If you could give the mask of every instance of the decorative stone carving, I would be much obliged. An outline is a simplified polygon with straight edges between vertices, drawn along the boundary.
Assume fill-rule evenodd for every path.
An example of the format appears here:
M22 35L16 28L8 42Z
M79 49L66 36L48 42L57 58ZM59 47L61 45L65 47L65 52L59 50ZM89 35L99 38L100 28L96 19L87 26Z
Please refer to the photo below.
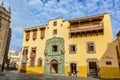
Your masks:
M58 68L56 68L58 72L56 73L59 74L63 74L64 72L64 55L63 55L65 51L64 50L64 39L62 38L57 37L53 37L53 38L47 40L46 43L46 47L44 52L45 56L45 66L46 64L44 73L46 74L50 74L51 73L51 69L50 65L51 67L50 63L53 59L54 60L58 61ZM58 46L56 51L54 51L56 52L52 51L52 49L54 45Z
M40 56L38 59L38 65L37 63L38 66L42 66L42 58Z
M44 55L47 55L47 48L45 48L44 53Z
M64 54L65 52L64 46L61 50L61 53Z

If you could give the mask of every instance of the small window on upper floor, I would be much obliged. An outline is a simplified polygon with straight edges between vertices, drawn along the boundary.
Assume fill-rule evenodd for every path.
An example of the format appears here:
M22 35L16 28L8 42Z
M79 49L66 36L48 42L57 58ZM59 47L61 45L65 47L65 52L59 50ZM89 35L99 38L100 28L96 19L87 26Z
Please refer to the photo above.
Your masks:
M32 49L32 53L36 53L36 47L35 47L33 48Z
M40 38L43 39L44 39L45 35L45 28L40 28L41 32L41 34Z
M76 45L69 45L69 53L76 53L77 50Z
M28 53L28 47L25 47L23 50L23 55L27 55Z
M87 42L86 46L87 50L87 53L95 53L96 51L95 50L95 46L94 42Z
M106 61L106 65L112 65L112 62L110 61Z
M33 39L34 41L37 37L37 30L33 31Z
M30 32L26 32L26 41L28 41L30 37Z
M52 46L52 52L57 52L57 45L53 45L55 46Z
M57 21L54 21L53 24L53 26L57 26Z
M54 29L53 31L53 35L56 35L57 33L57 29Z

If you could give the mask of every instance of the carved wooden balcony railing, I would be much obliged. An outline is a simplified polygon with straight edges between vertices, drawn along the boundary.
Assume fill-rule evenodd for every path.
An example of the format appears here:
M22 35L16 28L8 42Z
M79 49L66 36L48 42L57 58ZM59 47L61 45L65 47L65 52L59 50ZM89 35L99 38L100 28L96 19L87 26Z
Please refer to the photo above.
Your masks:
M83 26L78 27L74 27L70 28L70 33L78 33L91 31L102 30L104 29L102 24L96 24L94 25L87 26L81 27Z

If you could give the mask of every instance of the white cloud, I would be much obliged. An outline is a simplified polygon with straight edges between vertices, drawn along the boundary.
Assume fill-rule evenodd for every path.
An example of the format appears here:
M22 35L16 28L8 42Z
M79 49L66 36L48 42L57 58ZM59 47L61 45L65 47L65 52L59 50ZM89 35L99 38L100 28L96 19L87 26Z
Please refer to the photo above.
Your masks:
M29 5L33 5L40 4L42 2L39 0L27 0L26 4L27 2Z

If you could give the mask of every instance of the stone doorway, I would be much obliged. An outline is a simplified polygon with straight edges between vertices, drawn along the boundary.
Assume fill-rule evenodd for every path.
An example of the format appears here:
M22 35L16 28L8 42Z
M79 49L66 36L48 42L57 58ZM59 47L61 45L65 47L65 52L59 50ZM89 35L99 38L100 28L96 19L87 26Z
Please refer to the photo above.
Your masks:
M64 74L64 48L63 50L64 46L64 39L62 38L57 37L53 37L53 38L47 40L46 42L45 53L44 51L45 57L45 64L44 73L47 74L52 74L50 73L57 74Z
M70 63L70 74L75 76L76 74L77 76L77 64L75 63Z
M98 77L98 68L96 62L89 62L89 76L94 77Z
M50 64L50 73L56 74L57 72L58 74L58 62L56 60L52 60Z

